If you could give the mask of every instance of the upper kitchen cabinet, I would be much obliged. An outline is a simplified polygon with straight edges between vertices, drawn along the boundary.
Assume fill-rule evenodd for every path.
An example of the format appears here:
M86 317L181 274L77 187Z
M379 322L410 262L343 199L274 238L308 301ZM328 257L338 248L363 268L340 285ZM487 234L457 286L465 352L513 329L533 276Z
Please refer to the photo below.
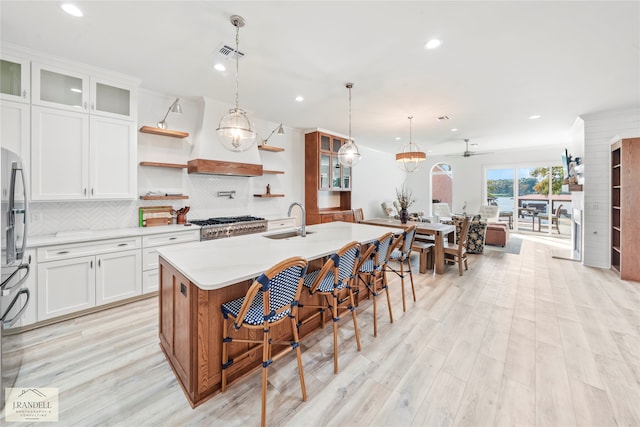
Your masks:
M131 199L136 198L136 132L135 123L106 117L96 116L57 109L33 106L32 109L31 200Z
M23 103L30 103L30 97L29 60L15 56L2 54L0 57L0 99L3 100L15 101Z
M2 100L0 102L0 140L2 147L6 148L16 153L22 157L23 161L28 163L30 156L30 108L29 104Z
M74 111L84 112L103 116L128 120L135 120L136 116L137 96L137 86L123 82L118 82L93 76L79 72L34 62L31 67L32 73L33 92L32 103L37 105Z

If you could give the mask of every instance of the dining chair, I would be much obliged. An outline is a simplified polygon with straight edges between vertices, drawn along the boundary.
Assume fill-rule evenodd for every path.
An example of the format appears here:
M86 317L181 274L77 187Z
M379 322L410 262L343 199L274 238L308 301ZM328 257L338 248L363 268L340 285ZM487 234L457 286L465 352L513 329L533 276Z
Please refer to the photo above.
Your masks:
M459 275L463 276L463 262L464 264L464 269L468 270L466 245L467 247L467 240L470 223L470 219L468 216L464 216L462 220L458 217L454 217L455 228L460 230L458 242L447 242L444 247L445 261L448 263L458 263Z
M361 351L361 346L355 308L354 297L352 289L357 267L360 257L360 243L355 241L347 244L330 256L320 269L305 274L303 285L311 295L319 295L324 303L320 305L305 304L300 306L305 308L317 308L318 312L305 319L299 326L319 316L324 327L324 314L327 309L331 310L333 325L334 369L334 373L338 373L338 336L339 308L345 308L351 311L357 347L357 351Z
M364 253L357 268L358 282L363 284L369 295L373 296L373 315L374 337L377 337L377 297L385 290L388 306L390 323L393 323L392 311L388 286L386 275L386 266L393 246L394 234L390 232L385 234L372 243Z
M413 300L416 301L416 297L410 257L415 236L417 227L416 225L412 225L403 232L400 239L401 239L390 254L389 260L399 262L399 271L395 269L389 264L388 268L399 276L401 280L401 284L403 308L403 312L406 312L405 289L404 279L406 276L404 269L405 262L406 262L411 284Z
M225 303L221 307L223 319L222 363L221 392L226 391L228 370L234 364L254 354L262 346L262 405L261 426L266 426L266 400L268 367L273 362L272 345L277 344L291 345L296 353L303 402L307 399L296 320L298 305L304 277L307 269L307 261L300 257L291 257L276 264L253 281L245 296ZM279 341L271 339L271 328L289 319L292 341ZM244 343L251 344L247 350L231 359L229 357L229 347L230 343ZM261 331L263 339L250 339ZM243 328L247 329L247 333L237 334ZM277 358L286 353L280 353Z
M558 234L560 234L559 225L559 218L561 209L563 205L564 204L559 204L556 209L553 216L551 217L551 221L552 229L555 225L555 228ZM549 218L547 214L539 214L537 215L538 221L538 231L541 231L541 220L543 219L548 220Z
M353 210L354 218L355 223L358 223L364 220L363 208L357 208Z

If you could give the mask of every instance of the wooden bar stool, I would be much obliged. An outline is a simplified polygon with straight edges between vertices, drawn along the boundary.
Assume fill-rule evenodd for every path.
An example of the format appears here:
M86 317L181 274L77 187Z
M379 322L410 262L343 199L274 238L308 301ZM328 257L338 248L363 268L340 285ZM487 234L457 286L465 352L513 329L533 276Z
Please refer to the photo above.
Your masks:
M266 426L266 410L267 370L272 361L272 344L290 344L296 353L298 369L303 401L307 399L296 320L298 304L304 276L307 268L307 261L300 257L292 257L277 264L258 277L252 284L244 297L222 304L223 326L221 392L226 391L228 370L233 364L253 354L257 348L262 347L262 412L261 425ZM289 319L291 330L292 341L280 341L272 340L270 336L271 327L287 320ZM233 359L229 359L229 345L231 343L249 343L256 344ZM257 330L262 330L262 339L231 338L231 328L236 332L243 328L248 329L246 336L255 335ZM281 357L285 352L279 354L276 358Z
M393 323L392 311L386 275L386 265L389 259L389 255L393 247L393 243L394 234L390 232L383 235L372 244L362 258L357 270L358 277L359 281L365 285L370 295L373 295L373 314L374 336L377 336L377 308L376 297L384 290L386 294L389 313L390 323Z
M301 323L305 323L320 315L324 327L324 313L327 309L331 310L333 323L334 357L334 373L338 373L338 335L339 307L345 307L351 311L358 352L361 348L352 287L360 254L360 244L354 241L344 246L328 258L321 269L305 274L303 286L307 288L311 295L321 295L325 304L319 305L304 304L304 308L317 308L319 311L306 319Z

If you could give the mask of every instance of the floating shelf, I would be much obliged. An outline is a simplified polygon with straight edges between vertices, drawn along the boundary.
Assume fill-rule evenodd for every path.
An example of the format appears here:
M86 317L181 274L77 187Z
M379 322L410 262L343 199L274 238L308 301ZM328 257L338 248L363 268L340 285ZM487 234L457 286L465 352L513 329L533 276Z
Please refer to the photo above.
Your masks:
M280 152L284 151L284 148L271 146L267 145L258 145L258 149L262 151L276 152Z
M188 199L189 197L190 196L182 195L176 195L174 196L140 196L141 201L142 200L167 200Z
M167 136L177 138L184 138L189 136L189 132L184 132L159 128L147 126L142 126L139 131L142 133L147 133L156 135Z
M139 162L140 166L158 167L169 168L174 168L185 169L187 168L187 164L177 164L169 163L149 162Z
M254 194L254 197L263 198L269 198L282 197L286 196L283 194Z
M276 170L264 170L263 168L263 174L282 174L286 173L284 171Z
M583 191L583 185L581 184L569 184L569 191L577 191L575 192Z

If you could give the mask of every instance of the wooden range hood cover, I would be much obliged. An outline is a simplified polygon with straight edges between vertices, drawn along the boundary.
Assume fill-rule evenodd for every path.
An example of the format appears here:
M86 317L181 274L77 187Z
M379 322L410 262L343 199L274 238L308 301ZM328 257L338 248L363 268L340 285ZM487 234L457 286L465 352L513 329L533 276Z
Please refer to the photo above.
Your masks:
M201 159L188 160L188 173L212 174L219 175L242 176L263 176L263 167L261 164L241 163L237 162Z

